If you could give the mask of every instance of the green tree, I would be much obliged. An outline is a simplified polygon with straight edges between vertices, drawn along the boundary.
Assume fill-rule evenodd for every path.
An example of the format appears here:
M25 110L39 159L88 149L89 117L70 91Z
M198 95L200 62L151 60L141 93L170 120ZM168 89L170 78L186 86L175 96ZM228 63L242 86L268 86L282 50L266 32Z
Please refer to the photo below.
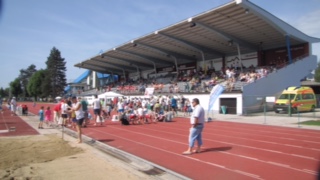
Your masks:
M0 96L1 98L8 97L9 96L9 92L8 88L4 89L1 87L0 90Z
M21 69L20 71L19 80L20 78L21 87L23 91L23 97L27 97L28 95L27 87L29 80L33 74L37 71L36 68L37 67L33 64L32 64L26 69Z
M314 78L315 82L320 82L320 63L318 63L318 66L316 70L315 68L315 73Z
M16 97L17 97L22 94L23 91L22 90L20 80L21 79L17 78L15 80L10 83L10 91L11 95L15 96Z
M60 95L64 93L64 89L67 84L66 81L66 74L65 76L66 68L66 64L65 59L61 57L61 54L59 50L54 47L53 47L48 58L46 62L47 68L47 75L45 79L43 87L45 88L45 92L53 97L56 97L56 95Z
M46 76L46 70L40 70L36 72L35 72L31 77L27 86L27 90L30 95L36 99L40 96L40 97L44 97L44 89L42 88L44 80L45 80Z

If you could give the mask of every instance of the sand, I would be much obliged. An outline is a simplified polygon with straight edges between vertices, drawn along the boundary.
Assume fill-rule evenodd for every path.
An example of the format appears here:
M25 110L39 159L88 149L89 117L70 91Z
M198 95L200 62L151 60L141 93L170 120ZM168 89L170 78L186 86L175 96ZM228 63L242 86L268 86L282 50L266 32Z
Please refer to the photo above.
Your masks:
M46 135L25 136L13 137L1 137L0 142L0 179L9 180L19 179L23 180L85 180L92 179L96 180L103 179L124 179L128 180L149 179L151 178L149 177L131 167L116 159L106 156L101 152L85 144L79 144L61 139L57 134L50 134Z

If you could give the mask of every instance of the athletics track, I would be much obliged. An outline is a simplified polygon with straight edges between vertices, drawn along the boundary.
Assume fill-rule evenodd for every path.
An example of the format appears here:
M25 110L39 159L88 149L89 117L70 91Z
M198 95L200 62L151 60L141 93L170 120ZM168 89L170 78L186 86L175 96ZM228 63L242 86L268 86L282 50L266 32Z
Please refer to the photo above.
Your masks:
M170 170L192 179L235 179L239 180L244 179L268 179L273 180L277 179L281 180L285 179L310 180L316 179L320 155L320 131L303 129L239 123L229 122L215 121L205 124L205 128L203 134L204 145L201 153L189 155L180 154L187 149L187 142L190 125L189 124L188 118L176 117L173 122L160 122L153 124L123 126L116 122L107 121L105 125L101 127L90 126L83 129L83 134L104 143L139 157ZM25 135L37 134L36 130L32 128L17 116L11 116L6 112L1 116L0 127L1 132L0 136ZM40 102L34 109L31 102L28 106L31 113L37 114L40 107ZM9 131L8 127L16 127L16 131Z

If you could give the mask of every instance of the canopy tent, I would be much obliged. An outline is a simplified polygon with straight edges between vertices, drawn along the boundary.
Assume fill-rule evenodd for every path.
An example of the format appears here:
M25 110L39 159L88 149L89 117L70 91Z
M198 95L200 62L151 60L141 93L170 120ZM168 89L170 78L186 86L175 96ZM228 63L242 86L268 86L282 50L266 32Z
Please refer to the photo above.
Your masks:
M58 96L54 99L59 100L62 98L59 96Z
M100 99L105 98L117 97L121 97L125 95L123 95L118 93L116 93L112 91L108 91L110 92L106 92L102 94L98 95L99 100Z

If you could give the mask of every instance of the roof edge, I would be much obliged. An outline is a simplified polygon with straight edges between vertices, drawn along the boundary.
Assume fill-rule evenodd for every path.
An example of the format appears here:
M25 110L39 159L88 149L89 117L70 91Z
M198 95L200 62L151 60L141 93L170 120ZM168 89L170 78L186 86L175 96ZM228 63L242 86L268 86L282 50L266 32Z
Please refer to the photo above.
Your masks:
M283 32L284 35L289 35L293 37L294 38L311 43L316 43L320 42L320 38L313 37L309 36L282 20L278 18L264 9L251 2L248 0L235 0L236 4L237 4L247 9L252 13L253 13L266 21L275 28L282 32Z

